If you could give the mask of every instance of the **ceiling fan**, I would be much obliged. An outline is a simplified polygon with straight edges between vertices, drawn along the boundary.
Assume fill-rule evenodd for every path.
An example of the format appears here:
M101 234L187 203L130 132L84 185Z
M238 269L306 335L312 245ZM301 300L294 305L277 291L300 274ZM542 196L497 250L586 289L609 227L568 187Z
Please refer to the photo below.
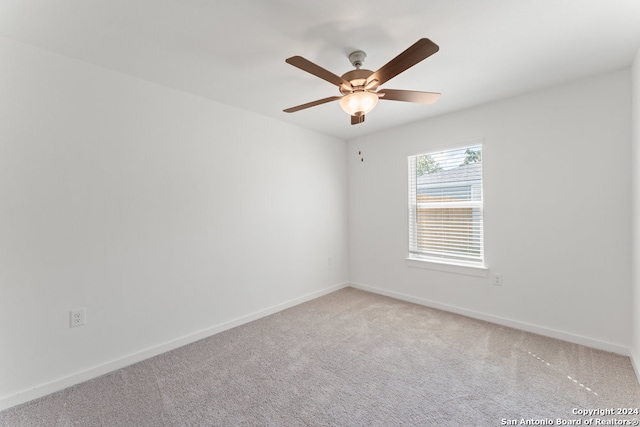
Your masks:
M364 122L365 115L374 109L379 99L401 101L425 104L434 104L439 98L441 93L387 89L377 89L392 78L437 52L440 48L428 38L422 38L408 48L375 72L361 68L366 55L363 51L352 52L348 57L355 69L339 76L300 56L296 56L286 59L286 62L337 86L342 96L332 96L293 107L284 110L284 112L290 113L326 103L339 100L341 108L351 116L351 124L353 125Z

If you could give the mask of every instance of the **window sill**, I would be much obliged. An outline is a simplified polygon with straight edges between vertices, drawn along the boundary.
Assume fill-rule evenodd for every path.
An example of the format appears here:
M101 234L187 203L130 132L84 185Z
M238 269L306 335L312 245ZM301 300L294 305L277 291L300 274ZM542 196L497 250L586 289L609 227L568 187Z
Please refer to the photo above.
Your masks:
M411 258L406 258L406 265L409 267L427 269L454 273L474 276L479 277L488 277L489 271L485 266L477 265L472 265L447 261L448 262L423 259Z

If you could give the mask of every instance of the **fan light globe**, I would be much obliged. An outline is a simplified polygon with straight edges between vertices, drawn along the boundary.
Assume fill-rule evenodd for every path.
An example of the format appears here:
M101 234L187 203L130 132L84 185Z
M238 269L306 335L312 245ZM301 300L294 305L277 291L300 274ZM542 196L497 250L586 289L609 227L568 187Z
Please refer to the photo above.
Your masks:
M363 91L359 92L356 92L343 96L340 101L340 106L345 112L351 116L356 116L366 114L373 110L378 101L378 97L375 93Z

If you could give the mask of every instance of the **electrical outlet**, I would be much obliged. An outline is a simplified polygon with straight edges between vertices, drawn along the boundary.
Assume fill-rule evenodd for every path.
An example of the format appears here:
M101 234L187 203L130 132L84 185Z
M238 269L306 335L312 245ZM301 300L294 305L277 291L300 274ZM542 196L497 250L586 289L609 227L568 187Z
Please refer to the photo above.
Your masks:
M495 273L493 276L492 284L495 286L502 286L503 284L503 278L502 274Z
M70 311L70 327L76 327L80 326L85 325L86 321L86 311L85 307L80 309Z

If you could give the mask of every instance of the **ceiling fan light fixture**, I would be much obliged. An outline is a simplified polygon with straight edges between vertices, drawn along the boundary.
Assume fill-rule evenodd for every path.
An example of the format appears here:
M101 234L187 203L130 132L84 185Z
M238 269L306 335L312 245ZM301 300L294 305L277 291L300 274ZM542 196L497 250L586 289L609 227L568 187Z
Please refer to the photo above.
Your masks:
M351 116L357 116L368 113L374 109L378 101L378 95L372 92L360 91L343 96L340 101L340 106L345 112Z
M386 82L437 52L440 47L427 38L422 38L395 57L376 71L361 68L366 55L363 51L352 52L348 57L355 69L339 76L300 56L289 57L285 62L337 86L342 96L333 96L302 104L282 111L290 113L334 101L340 100L340 106L351 118L351 124L355 125L363 122L365 115L374 109L379 99L426 104L432 104L440 97L440 93L389 89L377 90Z

